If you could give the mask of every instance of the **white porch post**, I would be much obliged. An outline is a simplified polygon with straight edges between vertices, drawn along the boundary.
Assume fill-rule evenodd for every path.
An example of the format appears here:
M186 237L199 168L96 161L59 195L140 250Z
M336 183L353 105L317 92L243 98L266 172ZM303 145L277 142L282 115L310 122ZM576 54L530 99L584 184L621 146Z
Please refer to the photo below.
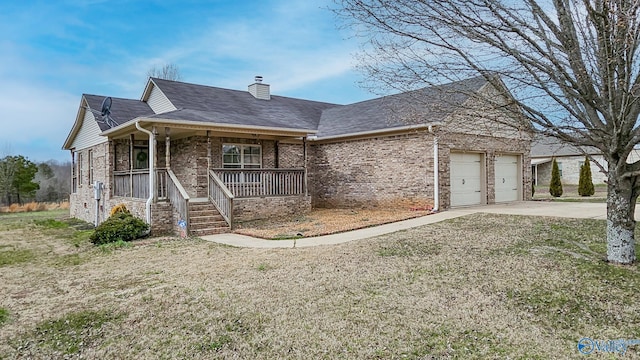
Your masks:
M146 219L148 224L151 225L152 221L151 210L151 204L155 197L154 193L155 191L155 160L151 159L149 162L149 197L146 202ZM140 126L139 121L136 121L135 124L136 128L140 131L147 134L149 138L149 152L155 159L155 150L154 146L155 142L155 134L156 130L155 125L151 131L145 129Z
M155 126L152 126L152 135L153 133L152 139L149 139L149 150L152 162L153 162L153 166L150 165L149 171L150 175L149 174L150 182L153 178L155 181L155 172L152 176L151 172L157 170L157 150L156 152L157 146L157 130ZM154 180L154 186L152 187L150 185L150 190L152 189L153 203L157 203L157 195L158 191ZM152 145L153 142L153 147Z
M134 140L135 142L134 134L130 134L129 143L129 196L133 197L133 179L134 159Z
M308 159L307 140L307 136L303 137L303 147L304 167L304 180L305 196L309 196L308 187Z
M169 127L165 127L165 167L168 171L170 168L170 129Z
M210 193L211 195L211 187L210 182L209 173L211 169L211 156L212 152L211 145L210 131L208 130L206 131L207 143L207 169L206 176L207 182L206 180L207 186L207 196L208 198Z

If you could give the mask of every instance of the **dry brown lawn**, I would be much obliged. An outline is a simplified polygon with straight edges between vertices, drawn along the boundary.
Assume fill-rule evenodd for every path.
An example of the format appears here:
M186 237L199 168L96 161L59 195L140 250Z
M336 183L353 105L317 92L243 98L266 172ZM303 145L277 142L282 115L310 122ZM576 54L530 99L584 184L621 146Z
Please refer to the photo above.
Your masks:
M634 339L640 337L640 277L637 266L619 267L602 263L604 222L478 214L410 230L334 246L270 250L227 247L197 239L157 239L122 248L95 248L84 240L86 234L40 219L36 225L29 216L0 218L0 359L26 358L143 359L448 359L551 359L580 358L576 342L585 336L597 339ZM640 345L629 346L623 358L640 358Z
M309 237L331 234L409 219L430 214L430 211L424 210L396 209L314 209L309 213L298 217L251 221L236 225L234 232L241 234L268 239L280 239L304 236Z

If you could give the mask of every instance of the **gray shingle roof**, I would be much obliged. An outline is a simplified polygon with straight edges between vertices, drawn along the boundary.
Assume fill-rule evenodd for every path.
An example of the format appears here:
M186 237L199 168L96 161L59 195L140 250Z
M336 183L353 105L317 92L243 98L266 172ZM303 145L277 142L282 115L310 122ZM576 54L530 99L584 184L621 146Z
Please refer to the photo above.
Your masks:
M429 124L442 121L468 99L471 93L476 92L488 82L483 77L479 77L379 98L347 105L341 105L272 95L270 100L255 99L248 91L241 91L153 78L154 82L178 110L155 115L146 102L130 99L112 98L111 117L119 125L139 117L216 123L307 130L316 130L319 138L345 135L378 130L391 130L415 124ZM99 111L104 97L95 95L84 95L91 109ZM106 124L97 122L103 131L109 129Z
M347 105L339 106L325 110L322 115L317 134L319 138L370 131L396 128L414 124L427 124L442 121L468 99L471 93L476 92L488 82L482 76L469 79L398 94Z
M588 154L592 155L601 153L601 151L593 147L578 147L564 142L554 137L544 136L536 136L532 143L531 154L531 158L568 156L578 156Z
M112 104L110 117L119 125L125 123L138 117L152 115L154 113L148 105L147 103L137 100L112 97ZM103 100L105 99L105 96L83 94L84 98L86 99L90 109L100 113ZM97 121L99 126L102 131L108 130L109 126L103 122ZM100 114L96 114L95 116L97 120L101 120Z
M233 124L316 130L323 110L338 106L334 104L272 95L270 100L260 100L255 98L247 91L240 91L153 78L153 80L162 91L178 110L173 112L155 115L154 118L173 118L177 117L182 120L189 120Z

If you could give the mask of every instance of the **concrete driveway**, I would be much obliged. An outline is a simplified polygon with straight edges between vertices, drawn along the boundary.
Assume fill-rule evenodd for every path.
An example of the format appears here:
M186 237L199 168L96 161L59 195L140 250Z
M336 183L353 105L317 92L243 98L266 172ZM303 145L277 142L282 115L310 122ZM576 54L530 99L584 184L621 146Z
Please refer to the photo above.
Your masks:
M337 244L362 239L373 237L411 228L438 222L475 213L488 213L533 216L542 216L576 218L606 219L606 203L566 202L526 201L482 206L459 208L421 217L373 227L336 234L292 240L268 240L230 233L204 236L200 237L205 240L239 247L260 248L290 248ZM638 210L636 210L636 218L638 218Z

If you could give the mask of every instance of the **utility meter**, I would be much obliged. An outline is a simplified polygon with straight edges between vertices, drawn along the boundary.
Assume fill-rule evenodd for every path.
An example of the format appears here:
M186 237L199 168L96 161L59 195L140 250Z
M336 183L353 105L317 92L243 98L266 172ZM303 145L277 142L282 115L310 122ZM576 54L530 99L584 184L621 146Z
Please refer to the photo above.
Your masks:
M103 187L103 183L99 181L95 181L94 186L93 184L94 192L94 199L96 200L100 200Z

